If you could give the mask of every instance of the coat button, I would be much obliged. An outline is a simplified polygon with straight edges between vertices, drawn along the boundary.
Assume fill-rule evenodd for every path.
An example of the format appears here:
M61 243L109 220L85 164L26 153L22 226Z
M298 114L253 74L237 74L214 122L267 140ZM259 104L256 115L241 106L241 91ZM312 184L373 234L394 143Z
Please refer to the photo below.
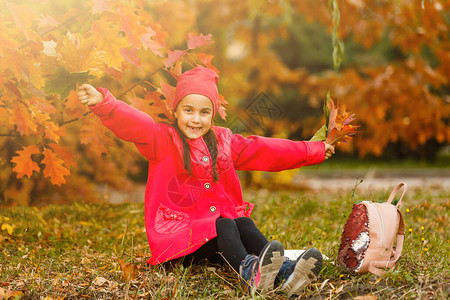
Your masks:
M204 186L206 189L210 189L211 188L211 184L209 183L205 183Z
M210 209L211 212L215 212L216 211L216 207L215 206L211 206Z
M209 161L209 157L207 156L205 156L202 158L203 162L208 162Z

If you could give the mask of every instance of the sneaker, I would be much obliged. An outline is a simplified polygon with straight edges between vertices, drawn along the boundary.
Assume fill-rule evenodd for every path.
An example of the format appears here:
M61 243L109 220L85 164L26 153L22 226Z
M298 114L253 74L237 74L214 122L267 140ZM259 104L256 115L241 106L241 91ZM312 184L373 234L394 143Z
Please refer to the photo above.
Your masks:
M263 291L268 291L273 290L275 278L279 271L283 263L284 257L284 247L277 241L271 241L265 245L261 252L259 257L252 254L247 255L241 263L239 270L240 274L243 279L249 286L250 291L254 293L256 289Z
M322 268L322 261L323 261L321 252L315 248L310 248L304 252L294 261L287 259L284 261L275 279L275 288L279 288L280 291L285 291L290 298L293 295L297 295L309 284L316 279Z

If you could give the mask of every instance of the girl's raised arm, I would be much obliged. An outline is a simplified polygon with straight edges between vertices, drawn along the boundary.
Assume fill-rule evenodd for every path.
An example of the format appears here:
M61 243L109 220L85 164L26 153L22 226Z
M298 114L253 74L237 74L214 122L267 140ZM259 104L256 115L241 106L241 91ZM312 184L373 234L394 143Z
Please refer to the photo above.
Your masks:
M160 125L156 123L149 115L117 99L105 88L95 88L89 84L83 84L77 88L77 94L81 103L89 105L90 110L99 117L104 125L110 129L116 136L123 140L135 143L139 151L148 159L156 159L156 144L161 143L163 139L167 134L161 130Z
M279 171L297 168L304 166L318 164L322 162L332 154L330 153L326 155L326 150L329 152L334 151L334 149L327 149L324 142L298 141L294 141L286 139L271 138L258 136L254 136L244 137L238 134L232 134L231 143L234 165L237 170Z

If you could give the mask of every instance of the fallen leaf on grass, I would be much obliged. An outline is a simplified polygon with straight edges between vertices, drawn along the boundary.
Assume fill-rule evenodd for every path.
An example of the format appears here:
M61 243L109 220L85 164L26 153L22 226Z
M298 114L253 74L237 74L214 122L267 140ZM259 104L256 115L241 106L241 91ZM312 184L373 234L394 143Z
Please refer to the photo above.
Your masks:
M358 296L352 299L357 300L377 300L377 296L369 294L361 296Z
M102 286L106 284L109 285L109 280L105 279L107 278L101 277L96 277L93 282L94 285L98 286Z
M15 299L20 299L25 295L20 291L12 291L2 288L0 288L0 300L7 300L12 299L17 300Z
M122 260L119 261L122 272L123 272L122 279L125 281L133 280L137 278L138 274L139 267L130 263L126 263Z

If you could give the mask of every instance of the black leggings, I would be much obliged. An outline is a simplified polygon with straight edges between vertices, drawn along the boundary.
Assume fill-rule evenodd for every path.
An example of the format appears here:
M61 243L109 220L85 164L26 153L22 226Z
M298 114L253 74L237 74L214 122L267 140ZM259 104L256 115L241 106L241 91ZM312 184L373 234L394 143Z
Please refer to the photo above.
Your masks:
M220 263L226 261L238 272L240 264L247 254L253 254L258 255L268 241L256 226L252 219L244 217L234 219L226 218L220 218L216 220L216 225L217 237L213 239L194 252L184 257L183 262L186 265L198 262L205 259L213 263Z

